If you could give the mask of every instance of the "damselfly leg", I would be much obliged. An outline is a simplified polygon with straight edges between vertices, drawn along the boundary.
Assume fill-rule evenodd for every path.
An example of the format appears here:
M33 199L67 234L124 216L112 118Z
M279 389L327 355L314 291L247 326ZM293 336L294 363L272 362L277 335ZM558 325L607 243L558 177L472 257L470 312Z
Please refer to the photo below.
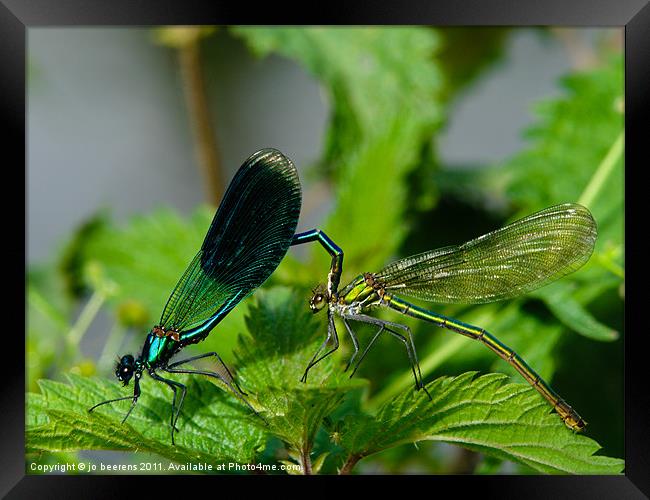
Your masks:
M347 314L342 317L346 320L350 320L377 326L380 328L374 335L356 363L350 376L352 377L374 343L384 330L404 344L411 365L412 371L415 381L416 390L424 389L423 390L431 400L431 397L424 385L416 350L411 331L409 327L405 325L384 320L379 319L368 315L360 314ZM394 329L399 329L406 332L407 337L395 331Z
M303 383L306 381L309 370L315 365L338 349L339 345L339 341L337 331L334 322L333 314L328 310L328 327L326 339L321 345L313 356L306 369L301 379ZM332 348L320 357L317 357L319 353L323 350L332 338L334 343Z

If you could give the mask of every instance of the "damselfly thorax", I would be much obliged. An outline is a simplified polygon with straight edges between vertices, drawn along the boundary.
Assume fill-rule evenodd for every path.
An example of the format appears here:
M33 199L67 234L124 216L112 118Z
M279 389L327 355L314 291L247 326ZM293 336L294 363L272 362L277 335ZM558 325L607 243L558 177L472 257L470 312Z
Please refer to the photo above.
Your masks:
M329 305L332 310L341 315L354 314L358 314L369 311L374 308L381 306L385 292L380 283L376 281L373 273L365 273L358 276L348 285L338 293L332 295L329 299Z

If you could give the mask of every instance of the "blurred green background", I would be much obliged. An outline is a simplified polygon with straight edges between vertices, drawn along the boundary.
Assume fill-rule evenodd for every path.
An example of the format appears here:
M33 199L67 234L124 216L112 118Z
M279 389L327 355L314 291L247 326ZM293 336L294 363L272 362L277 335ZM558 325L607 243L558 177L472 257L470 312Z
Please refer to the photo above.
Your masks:
M585 268L555 284L517 300L481 306L427 306L487 329L525 358L589 422L588 435L600 443L606 456L623 457L623 101L622 31L618 29L404 28L180 28L144 29L29 29L27 348L27 390L37 391L39 378L62 380L65 373L113 377L115 355L138 351L179 276L200 245L225 185L244 159L262 147L276 147L296 162L303 186L303 210L298 230L320 227L346 251L342 285L361 272L374 271L395 258L474 238L511 220L556 203L579 202L591 209L600 228L596 251ZM381 315L412 327L425 381L470 370L518 375L482 345L384 311ZM427 443L394 448L362 460L357 473L517 472L517 467L448 445ZM371 408L412 386L406 357L389 342L379 342L360 367L359 376L371 380L366 402ZM321 248L295 248L265 285L289 285L308 302L311 288L325 279L329 261ZM194 352L218 351L227 363L233 364L233 348L252 297L233 311ZM86 456L121 462L135 459L129 454L95 452ZM345 339L337 356L342 369L351 349Z

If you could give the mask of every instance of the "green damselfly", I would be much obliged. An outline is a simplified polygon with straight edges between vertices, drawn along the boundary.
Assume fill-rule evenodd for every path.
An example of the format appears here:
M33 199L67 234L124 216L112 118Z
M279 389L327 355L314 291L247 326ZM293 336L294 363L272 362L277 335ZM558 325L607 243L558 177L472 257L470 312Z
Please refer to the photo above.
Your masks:
M378 272L361 274L339 291L336 286L316 289L310 301L311 311L316 312L328 307L328 335L312 358L303 375L304 382L310 368L337 349L340 344L333 317L340 317L353 343L354 352L346 368L350 367L359 353L359 341L349 322L359 322L379 327L353 366L352 376L378 337L385 332L398 339L404 346L409 358L417 389L425 389L411 332L407 326L373 317L365 313L377 307L385 307L447 329L481 342L512 366L549 402L570 429L581 431L587 424L520 356L484 329L433 312L405 301L394 294L400 294L438 303L484 303L512 298L541 287L575 271L587 262L592 253L597 235L596 224L589 210L579 204L562 204L545 209L458 246L450 246L401 259L388 265ZM338 283L341 271L339 265L329 283ZM318 356L332 339L333 345L325 354Z

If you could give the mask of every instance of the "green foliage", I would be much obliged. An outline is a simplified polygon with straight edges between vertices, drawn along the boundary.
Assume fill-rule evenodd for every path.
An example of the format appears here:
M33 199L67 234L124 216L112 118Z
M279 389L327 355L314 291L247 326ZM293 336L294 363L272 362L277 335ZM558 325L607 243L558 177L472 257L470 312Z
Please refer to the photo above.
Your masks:
M335 192L335 208L322 228L330 234L336 234L337 242L346 252L347 269L353 272L378 268L391 256L406 234L402 219L408 194L405 178L417 166L421 146L429 141L442 120L441 107L437 98L442 89L442 76L433 57L439 44L435 31L423 28L235 28L233 32L244 39L257 55L276 53L296 60L320 81L329 99L331 113L323 164L334 172ZM311 252L316 262L307 265L311 271L327 269L327 260L318 248Z
M80 297L89 292L89 286L84 275L84 267L87 259L84 253L84 249L86 242L93 239L93 236L101 232L109 224L107 214L100 213L80 225L64 249L60 259L59 265L66 289L67 296L75 298Z
M261 299L257 305L251 307L246 322L251 338L240 337L236 355L241 368L239 372L243 384L259 394L258 401L271 411L265 415L271 431L289 445L291 451L308 454L323 419L337 407L346 391L359 386L360 380L351 381L342 373L334 357L327 358L310 370L307 385L298 381L311 358L322 342L322 334L318 335L320 326L302 300L288 289L275 289L275 293L260 293Z
M69 320L71 305L65 298L65 285L53 266L41 266L30 269L27 275L26 297L27 305L27 336L26 340L27 370L28 388L36 389L36 380L52 376L58 371L68 367L71 360L69 354L66 337L71 327Z
M572 200L585 204L593 213L598 225L598 238L593 256L584 269L554 285L538 291L533 295L542 299L559 320L577 332L597 340L610 341L617 339L618 333L597 321L588 310L587 304L609 289L619 287L623 280L623 240L623 163L621 142L623 129L622 100L623 86L621 57L610 57L602 67L583 73L575 73L562 79L565 96L538 104L536 110L540 120L526 131L531 146L494 171L494 176L502 176L506 179L506 194L514 205L529 211L556 203ZM582 298L575 292L583 289Z
M306 263L297 261L292 250L264 287L230 313L197 351L218 350L264 421L218 384L196 377L178 377L189 389L174 448L170 443L171 390L144 375L142 397L126 424L120 423L131 402L103 406L88 415L87 408L101 401L130 394L111 380L88 377L96 368L83 357L79 342L100 306L108 304L115 324L96 369L105 377L124 335L133 349L140 349L145 332L155 323L171 290L200 245L215 210L205 206L186 219L165 208L116 225L106 215L94 218L73 236L58 263L31 270L28 276L28 453L60 454L89 449L111 449L152 453L176 462L300 463L304 471L329 473L357 471L355 464L381 463L387 452L428 461L411 446L422 441L450 443L481 454L477 473L497 473L503 460L510 460L528 472L596 474L617 474L623 469L623 461L594 454L600 447L593 439L573 434L512 368L479 343L389 312L376 313L413 328L423 373L434 401L412 391L413 380L404 355L390 340L379 341L362 365L357 378L351 380L341 371L351 348L343 337L341 349L311 369L306 385L298 381L327 331L322 316L313 317L306 306L310 287L325 277L330 258L315 244ZM489 197L500 200L520 217L551 204L573 201L585 203L595 215L599 229L598 245L589 263L577 273L521 299L478 307L449 306L435 310L487 329L512 348L549 382L557 369L568 365L560 341L615 342L621 328L600 312L621 305L624 276L622 229L622 58L612 57L596 70L569 73L562 83L563 95L538 104L525 149L500 166L459 171L436 170L440 162L430 142L449 114L444 106L499 59L508 30L484 30L412 28L241 28L228 28L260 56L275 54L295 60L319 81L332 109L322 157L304 180L320 176L331 184L334 204L322 227L346 251L343 282L364 271L375 271L395 257L463 241L502 224L494 213L476 203ZM161 30L154 33L160 44L179 48L211 34L213 29ZM583 389L596 384L585 373L571 373L576 395L597 400L599 393ZM468 218L444 211L445 201L456 198L473 207ZM607 410L586 412L560 389L560 393L590 422L599 417L609 434ZM474 370L508 373L518 384L496 374L476 377ZM91 294L77 319L74 315L79 298ZM190 357L192 346L179 356Z
M89 265L96 264L101 267L101 280L109 280L119 285L110 303L117 305L127 300L138 301L156 319L178 279L198 250L213 216L213 211L206 208L197 211L186 221L168 209L160 209L146 216L134 217L126 226L118 227L107 223L101 230L85 240L81 250L85 262ZM89 271L86 267L85 274L87 281Z
M462 200L465 204L479 206L486 200L498 200L515 211L510 221L551 204L575 201L586 205L593 213L598 225L598 237L595 250L589 262L577 272L552 285L531 293L528 297L542 300L544 308L534 301L520 300L512 322L504 324L501 318L475 320L472 308L460 314L452 307L442 311L486 328L519 353L549 381L558 367L563 368L564 380L583 401L574 403L602 422L595 425L607 429L607 410L596 394L588 396L579 388L593 377L609 381L616 386L608 395L613 396L622 394L622 380L620 372L613 372L622 354L622 344L619 340L607 355L591 362L592 372L569 370L563 366L575 364L564 352L579 352L578 341L568 333L575 332L592 340L612 342L619 338L623 322L612 313L622 309L624 276L623 249L623 121L622 106L623 84L622 57L605 54L599 66L586 71L572 72L561 80L561 95L535 105L535 119L526 133L527 143L525 148L502 165L478 169L466 168L461 171L441 170L434 175L443 198ZM430 373L448 373L491 363L491 369L513 373L501 360L494 361L491 353L468 347L460 357L461 343L451 339L433 343L420 359L431 367ZM454 219L455 213L442 213L435 219L428 214L419 215L421 221L428 215L432 228L443 223L452 228L482 216L486 210L474 208L475 218ZM457 243L499 226L501 222L494 222L482 231L464 235L460 240L448 239L445 243ZM418 236L426 233L425 222L416 226ZM560 388L566 399L575 399ZM417 332L422 335L426 327L418 327ZM438 356L439 351L447 353L446 357Z
M596 320L572 295L573 290L573 286L565 281L561 281L548 286L548 288L542 291L534 292L530 295L542 298L553 314L564 324L568 327L581 334L594 340L607 341L615 340L618 336L618 332Z
M179 434L177 447L170 445L171 390L151 379L143 381L143 395L125 425L120 423L130 405L130 401L105 406L91 413L86 410L98 402L127 395L115 382L105 379L71 376L69 384L45 380L40 383L41 394L28 394L27 452L103 449L124 450L154 453L177 463L196 462L212 463L233 461L246 464L253 458L255 451L264 445L264 434L246 408L223 396L210 381L184 378L178 380L188 384L188 392L183 409L184 416L188 419Z
M593 440L558 428L562 424L555 414L549 414L547 405L531 388L521 384L506 384L507 377L499 374L491 374L474 379L475 371L454 378L442 377L426 386L433 397L433 403L421 394L406 391L382 407L376 416L363 418L356 416L347 418L341 438L342 446L354 457L363 457L400 444L428 440L442 441L456 444L497 457L522 463L538 471L549 473L608 474L621 472L623 465L622 460L593 455L600 447Z
M622 69L620 57L608 57L600 68L581 73L573 73L563 80L565 92L558 98L547 100L532 127L527 148L502 166L480 169L442 170L433 176L444 198L460 199L469 206L489 197L505 200L518 209L514 219L549 205L571 201L587 204L598 222L599 235L594 255L583 269L552 285L531 293L528 297L542 300L546 310L533 300L519 300L506 307L495 305L466 308L436 306L436 310L487 329L516 351L547 380L551 380L558 362L570 362L561 359L560 344L571 330L594 340L612 342L620 336L618 331L602 321L593 305L613 290L620 290L624 279L622 256L622 150L619 146L622 129L621 101L622 89ZM513 369L482 346L447 334L432 336L434 328L412 321L411 325L418 340L421 365L425 376L447 373L457 373L482 366L519 377ZM482 230L474 229L484 212L474 208L474 212L460 218L455 204L445 213L444 207L436 206L436 211L419 213L405 249L417 241L416 250L402 250L401 255L464 241L503 224L494 221ZM404 372L394 376L385 366L375 365L363 371L380 390L374 401L384 401L409 387L411 382ZM390 346L378 346L376 356L380 359L390 359ZM473 230L453 238L458 227ZM394 315L389 319L402 322L409 322ZM587 374L573 380L589 380ZM612 355L620 351L617 346Z
M592 212L598 224L598 240L590 263L581 277L591 283L605 282L609 287L600 289L601 293L619 286L623 280L623 164L622 145L623 123L623 99L622 58L610 56L606 64L594 70L565 77L562 82L566 95L559 99L549 100L538 105L536 110L540 120L526 132L532 146L513 158L494 173L507 179L506 190L508 198L516 205L530 210L568 200L575 200L586 205ZM563 290L548 288L538 294L557 315L577 332L603 340L613 340L617 335L596 322L576 299L571 301L566 286ZM575 283L582 278L575 276Z
M437 31L443 39L442 48L439 55L439 60L446 78L444 95L451 97L469 85L487 69L504 56L504 45L513 29L506 27L453 27L439 28Z
M433 96L441 84L441 77L431 57L437 48L438 42L436 32L420 28L316 28L312 29L292 28L233 28L232 32L243 37L256 54L265 55L274 52L299 61L324 84L332 105L332 127L329 132L327 158L331 161L340 161L360 150L360 145L392 134L397 123L405 125L412 123L428 128L420 130L418 135L431 131L441 116ZM418 141L422 137L414 137L411 141Z
M531 211L566 200L578 200L610 148L624 128L622 110L623 86L622 57L616 56L594 70L567 75L561 82L564 96L540 102L535 107L537 122L527 129L526 136L530 146L507 162L497 175L506 175L506 190L508 198L517 206ZM598 221L611 210L622 210L622 162L619 158L619 170L609 178L606 196L599 197L598 204L589 205Z
M198 209L186 220L168 209L159 209L147 215L134 218L125 225L118 227L110 223L85 240L80 250L86 263L84 275L86 280L92 279L91 273L95 273L96 286L105 286L108 282L117 285L108 301L121 323L127 326L136 326L144 334L157 321L167 299L179 278L199 248L214 214L214 208L205 206ZM243 330L243 309L234 309L219 326L220 337L217 341L226 361L231 359L230 350L234 344L237 333ZM215 341L214 337L209 337L202 347L210 349ZM141 342L142 337L138 336L137 344ZM141 346L134 343L133 349Z
M551 380L555 365L553 349L561 334L561 326L532 314L525 314L522 309L524 302L520 299L503 306L498 304L490 304L477 308L471 308L461 313L449 313L453 317L457 317L473 325L482 325L521 356L546 380ZM447 331L436 337L431 338L434 330L429 324L412 323L416 337L422 343L429 340L424 349L419 347L421 369L423 374L459 373L470 367L484 366L491 371L511 374L516 381L521 381L520 375L505 361L497 357L481 343ZM371 401L374 408L412 387L412 374L400 370L399 375L395 376L375 394ZM390 319L404 323L404 318L400 316ZM383 345L384 351L390 350L392 345ZM377 375L373 372L371 376L373 380Z
M277 288L261 294L246 319L250 336L241 336L237 349L238 375L254 406L264 420L255 416L231 394L219 390L210 381L184 376L178 379L189 386L174 447L170 443L171 392L164 385L147 378L142 381L143 395L126 424L119 424L131 401L106 405L89 414L87 409L98 402L123 396L125 391L116 384L103 379L70 376L68 384L44 380L40 384L41 394L30 393L28 398L27 449L30 453L102 449L129 450L156 454L178 463L191 461L213 463L232 461L248 463L257 461L269 436L280 439L302 466L312 468L311 459L315 440L325 418L341 408L345 398L360 397L354 390L364 381L348 379L333 356L327 358L313 369L306 385L298 381L309 359L321 341L317 335L318 325L289 289ZM453 379L444 377L428 384L433 402L421 393L407 391L388 402L375 415L363 410L347 411L337 417L342 423L337 441L348 456L348 462L402 444L426 439L454 443L491 455L523 463L538 471L570 473L619 473L623 461L593 455L599 447L593 440L573 434L530 387L520 384L505 384L503 375L489 375L474 379L474 372ZM314 462L316 468L321 467L325 457L320 452Z

